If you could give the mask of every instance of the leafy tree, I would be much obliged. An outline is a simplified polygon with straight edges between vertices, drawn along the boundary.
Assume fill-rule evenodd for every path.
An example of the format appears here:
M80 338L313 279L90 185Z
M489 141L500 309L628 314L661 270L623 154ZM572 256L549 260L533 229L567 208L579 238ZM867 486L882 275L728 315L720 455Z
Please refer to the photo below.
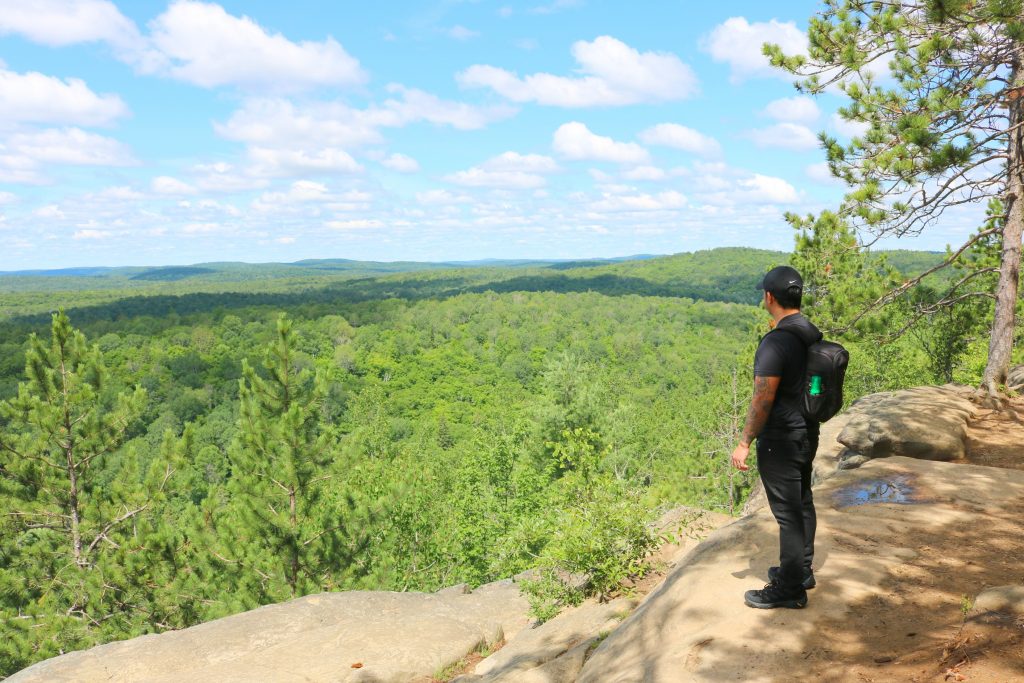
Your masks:
M845 146L827 135L821 135L832 173L851 186L841 212L875 237L914 235L928 228L953 207L992 198L1001 198L1006 213L951 254L947 264L977 241L998 233L1002 240L988 359L982 383L992 396L1006 377L1012 352L1024 215L1024 116L1024 3L1020 0L917 0L910 3L856 0L825 0L823 11L809 20L809 55L786 56L778 46L764 46L773 63L803 78L797 88L816 94L837 85L851 100L840 112L845 119L864 123L868 130ZM915 277L878 300L878 305L896 298L920 280ZM892 80L875 79L871 71L887 59Z

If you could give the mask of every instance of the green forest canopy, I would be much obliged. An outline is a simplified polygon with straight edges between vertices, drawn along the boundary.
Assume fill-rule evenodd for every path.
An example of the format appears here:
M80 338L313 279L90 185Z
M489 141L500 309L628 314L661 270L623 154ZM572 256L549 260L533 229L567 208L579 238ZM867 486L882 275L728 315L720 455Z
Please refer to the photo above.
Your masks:
M40 659L100 642L187 625L309 592L351 588L431 590L462 581L478 584L537 566L542 578L532 588L538 616L579 597L550 579L558 569L591 572L594 590L613 591L654 541L646 525L663 508L680 504L736 512L752 480L726 467L750 384L750 357L766 322L753 286L766 269L787 259L787 254L749 249L720 250L596 265L438 268L399 273L258 278L258 268L232 280L208 264L179 280L135 280L118 273L93 276L111 288L84 289L87 278L48 277L45 292L25 288L6 296L0 330L0 458L0 500L5 511L0 546L0 618L11 637L0 643L0 675ZM908 337L890 346L850 341L853 360L848 397L931 380L927 349ZM46 449L68 441L59 420L39 417L63 400L85 417L77 425L77 532L68 527L68 496L61 471L26 465L28 459L59 461ZM932 263L940 254L892 253L889 263L914 268ZM955 372L969 382L984 365L973 348L961 358ZM52 333L72 341L51 344L51 307L65 307L71 322L54 323ZM121 416L107 424L91 423L92 415ZM64 356L73 371L61 380Z

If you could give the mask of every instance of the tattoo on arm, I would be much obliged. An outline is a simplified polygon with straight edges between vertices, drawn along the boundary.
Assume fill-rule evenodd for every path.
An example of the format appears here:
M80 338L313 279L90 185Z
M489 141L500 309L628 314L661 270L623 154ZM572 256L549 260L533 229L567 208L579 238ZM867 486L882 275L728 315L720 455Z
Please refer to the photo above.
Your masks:
M755 376L753 394L741 438L741 443L749 445L763 429L768 420L778 387L781 378Z

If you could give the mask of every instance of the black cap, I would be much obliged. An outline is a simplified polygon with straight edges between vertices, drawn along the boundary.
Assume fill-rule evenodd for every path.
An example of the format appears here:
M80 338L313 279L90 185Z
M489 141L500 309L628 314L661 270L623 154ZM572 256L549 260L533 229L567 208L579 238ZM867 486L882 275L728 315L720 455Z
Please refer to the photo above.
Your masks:
M803 281L798 271L791 267L787 266L779 266L767 272L761 282L757 285L757 289L768 291L774 294L790 292L792 288L797 288L802 294Z

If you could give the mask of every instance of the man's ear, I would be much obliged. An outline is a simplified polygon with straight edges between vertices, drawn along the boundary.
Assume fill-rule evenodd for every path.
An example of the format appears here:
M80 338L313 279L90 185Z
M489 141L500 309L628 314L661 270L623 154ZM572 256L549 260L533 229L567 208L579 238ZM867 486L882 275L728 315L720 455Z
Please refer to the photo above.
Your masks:
M778 303L776 299L772 293L766 290L765 289L764 297L766 304L770 305Z

